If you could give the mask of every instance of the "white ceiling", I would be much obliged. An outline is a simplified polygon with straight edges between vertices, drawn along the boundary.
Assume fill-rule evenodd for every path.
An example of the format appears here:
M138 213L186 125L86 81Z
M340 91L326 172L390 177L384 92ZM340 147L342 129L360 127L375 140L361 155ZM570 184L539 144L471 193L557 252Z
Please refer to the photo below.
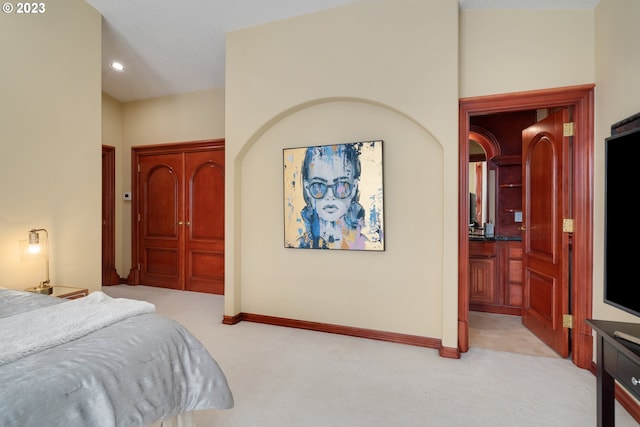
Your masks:
M102 90L122 102L221 87L224 87L225 33L230 31L288 18L352 3L375 0L137 0L85 0L103 15L102 40ZM457 0L461 8L470 9L520 8L529 9L593 9L600 0ZM121 61L126 67L125 72L116 72L109 67L112 61Z

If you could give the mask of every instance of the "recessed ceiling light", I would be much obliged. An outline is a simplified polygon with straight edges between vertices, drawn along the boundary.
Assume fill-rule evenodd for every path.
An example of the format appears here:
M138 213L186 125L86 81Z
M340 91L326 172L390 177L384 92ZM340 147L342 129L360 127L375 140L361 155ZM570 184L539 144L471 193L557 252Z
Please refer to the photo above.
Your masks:
M124 66L122 63L118 62L112 62L111 65L112 68L117 71L124 71Z

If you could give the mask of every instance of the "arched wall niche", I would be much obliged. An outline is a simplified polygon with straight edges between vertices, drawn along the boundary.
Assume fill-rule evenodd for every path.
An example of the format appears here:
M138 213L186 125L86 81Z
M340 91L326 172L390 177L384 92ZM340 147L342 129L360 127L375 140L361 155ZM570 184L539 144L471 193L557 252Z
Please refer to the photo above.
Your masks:
M363 98L347 97L330 97L328 98L320 98L295 105L284 110L267 121L252 134L242 146L236 157L236 161L241 160L249 149L267 132L278 123L295 114L306 109L324 104L339 103L350 103L368 105L377 107L399 115L416 125L436 141L442 146L441 141L426 127L413 117L387 104L372 100ZM478 126L472 126L479 129L478 133L482 134L487 133L491 134Z
M375 101L351 98L325 98L291 107L264 123L241 148L234 159L234 192L233 199L236 236L234 240L234 282L241 301L238 311L281 318L363 328L438 339L443 331L443 264L457 262L457 253L442 251L445 221L442 207L446 200L457 200L457 195L445 194L444 146L422 123L399 110ZM316 145L378 140L383 140L383 165L385 248L384 252L350 251L326 251L284 248L283 199L283 149ZM406 321L406 312L419 313L410 323ZM382 311L391 314L384 319L374 314ZM401 291L389 283L402 283ZM311 274L320 266L323 274ZM295 304L286 303L295 294ZM346 302L358 300L357 306ZM332 301L339 294L339 301Z

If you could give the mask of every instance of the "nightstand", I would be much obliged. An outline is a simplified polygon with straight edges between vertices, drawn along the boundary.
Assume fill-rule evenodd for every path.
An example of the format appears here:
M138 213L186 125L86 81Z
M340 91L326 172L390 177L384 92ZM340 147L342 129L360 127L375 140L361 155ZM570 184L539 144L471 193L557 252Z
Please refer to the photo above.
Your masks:
M88 295L88 289L84 288L80 288L64 286L54 285L53 287L53 291L51 295L59 298L74 299L84 297Z

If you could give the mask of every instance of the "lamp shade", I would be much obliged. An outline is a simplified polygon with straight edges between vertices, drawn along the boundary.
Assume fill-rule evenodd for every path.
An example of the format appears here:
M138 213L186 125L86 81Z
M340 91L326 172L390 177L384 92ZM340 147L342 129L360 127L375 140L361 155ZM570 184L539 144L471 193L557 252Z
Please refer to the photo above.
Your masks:
M31 254L38 254L42 252L42 246L40 242L39 233L35 230L30 230L29 233L28 248L28 252Z

